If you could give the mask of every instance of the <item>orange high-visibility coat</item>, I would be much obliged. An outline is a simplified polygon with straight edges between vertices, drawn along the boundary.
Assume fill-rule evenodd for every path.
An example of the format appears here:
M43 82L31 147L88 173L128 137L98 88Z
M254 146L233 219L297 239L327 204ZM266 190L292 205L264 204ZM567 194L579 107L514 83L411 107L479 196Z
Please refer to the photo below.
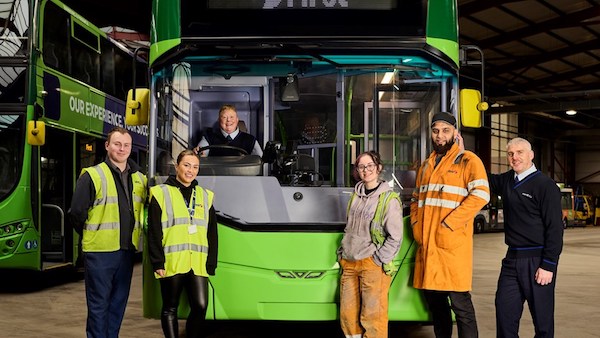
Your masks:
M414 237L418 245L414 273L414 288L444 291L470 291L472 287L473 255L473 223L475 215L489 200L489 188L486 171L480 159L471 151L461 151L457 144L454 145L435 167L436 153L432 153L419 169L411 206L411 221Z

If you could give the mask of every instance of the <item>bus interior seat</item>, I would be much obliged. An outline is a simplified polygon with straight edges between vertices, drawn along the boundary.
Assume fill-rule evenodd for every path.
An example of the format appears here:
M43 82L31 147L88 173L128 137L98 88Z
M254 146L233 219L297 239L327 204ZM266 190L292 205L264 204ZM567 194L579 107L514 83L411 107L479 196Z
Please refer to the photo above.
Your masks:
M243 132L248 133L248 129L247 128L244 120L239 120L238 123L238 127L241 132Z
M44 47L44 63L49 66L55 69L59 69L59 66L60 62L56 54L55 47L56 46L52 43L46 43Z
M171 155L170 152L166 151L162 151L158 157L157 164L157 174L160 176L164 176L173 175L176 173L175 170L174 160Z

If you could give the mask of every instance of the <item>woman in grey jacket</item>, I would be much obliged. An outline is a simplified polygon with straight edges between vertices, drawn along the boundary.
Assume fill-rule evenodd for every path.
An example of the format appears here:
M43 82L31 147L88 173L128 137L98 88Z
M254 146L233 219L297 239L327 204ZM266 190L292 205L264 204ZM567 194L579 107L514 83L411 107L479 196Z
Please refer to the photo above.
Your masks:
M376 151L367 151L358 156L355 163L356 176L360 179L356 186L348 207L347 222L340 248L338 250L338 257L342 271L340 286L340 317L341 327L345 337L388 338L388 293L392 276L395 272L392 261L400 249L403 232L402 207L398 194L393 192L388 184L379 179L383 167L380 156Z

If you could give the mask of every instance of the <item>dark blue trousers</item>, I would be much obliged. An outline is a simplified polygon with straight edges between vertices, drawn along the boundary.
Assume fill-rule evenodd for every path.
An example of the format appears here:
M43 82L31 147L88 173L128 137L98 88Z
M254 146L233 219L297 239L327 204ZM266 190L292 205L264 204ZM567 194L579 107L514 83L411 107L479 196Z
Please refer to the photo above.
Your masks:
M115 252L90 252L84 253L85 274L84 274L88 314L86 328L87 338L118 338L120 329L129 295L133 270L134 251L119 250Z
M518 338L519 325L523 310L525 301L527 301L535 329L535 338L554 338L554 317L556 272L551 283L543 286L538 284L535 280L535 274L540 265L541 257L525 257L523 258L503 258L495 300L497 334L497 338Z

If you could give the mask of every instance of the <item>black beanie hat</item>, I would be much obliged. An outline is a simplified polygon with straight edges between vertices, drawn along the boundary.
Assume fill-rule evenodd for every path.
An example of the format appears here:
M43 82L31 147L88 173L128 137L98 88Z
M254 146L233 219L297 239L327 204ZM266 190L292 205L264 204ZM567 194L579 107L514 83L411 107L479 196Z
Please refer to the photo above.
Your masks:
M456 127L456 120L454 116L446 112L439 112L433 115L431 125L432 127L436 121L437 122L440 121L445 122L455 127Z

